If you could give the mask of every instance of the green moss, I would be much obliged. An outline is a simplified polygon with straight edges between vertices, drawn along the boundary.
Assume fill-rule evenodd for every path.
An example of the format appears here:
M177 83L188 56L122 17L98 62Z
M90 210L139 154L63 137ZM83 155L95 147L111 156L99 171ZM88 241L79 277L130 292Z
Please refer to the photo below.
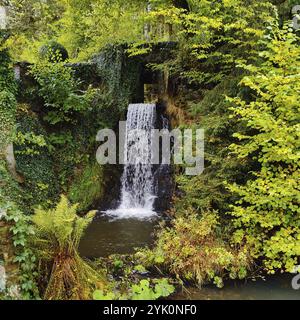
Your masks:
M76 172L74 179L71 184L68 191L68 197L72 203L79 203L79 210L83 211L89 209L95 201L99 200L103 196L104 190L103 167L98 164L96 161L87 163L84 167Z

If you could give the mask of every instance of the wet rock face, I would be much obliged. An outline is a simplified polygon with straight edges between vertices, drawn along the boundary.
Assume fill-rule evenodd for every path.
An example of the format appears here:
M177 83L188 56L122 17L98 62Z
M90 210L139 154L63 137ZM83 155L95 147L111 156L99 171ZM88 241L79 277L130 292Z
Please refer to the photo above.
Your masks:
M155 189L155 193L157 196L154 203L154 207L155 211L161 212L165 211L170 208L174 190L174 170L172 164L162 164L158 165L154 165ZM156 128L161 130L162 129L166 129L171 130L170 122L168 117L166 114L166 104L162 103L157 103L157 115ZM160 154L162 149L160 145ZM172 139L170 142L172 147ZM161 154L160 157L161 160Z
M105 196L96 203L96 207L100 212L103 211L108 209L106 208L115 209L119 206L120 202L121 194L121 178L123 170L123 166L121 165L106 165L104 169L104 174L105 182L104 182L106 193L105 191Z
M155 211L161 212L165 211L169 209L171 205L172 198L174 186L173 175L173 169L171 165L160 165L155 172L156 188L156 192L155 192L158 196L155 201L154 203L154 207Z

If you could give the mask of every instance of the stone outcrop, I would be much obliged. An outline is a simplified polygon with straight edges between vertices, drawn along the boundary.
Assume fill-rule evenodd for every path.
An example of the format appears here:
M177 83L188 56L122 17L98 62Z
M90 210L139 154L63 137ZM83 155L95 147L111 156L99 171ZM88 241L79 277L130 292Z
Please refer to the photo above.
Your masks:
M13 244L11 239L10 226L3 218L5 216L2 212L2 219L0 215L0 300L2 295L2 297L9 296L16 299L19 295L18 285L19 275L19 271L18 264L14 262L15 255L14 254L14 249Z

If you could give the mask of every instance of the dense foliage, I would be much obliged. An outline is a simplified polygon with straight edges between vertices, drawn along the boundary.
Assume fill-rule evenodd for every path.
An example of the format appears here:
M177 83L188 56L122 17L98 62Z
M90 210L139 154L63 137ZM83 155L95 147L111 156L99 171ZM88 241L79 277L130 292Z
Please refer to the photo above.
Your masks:
M31 72L39 85L39 95L44 99L47 110L43 119L53 125L62 122L67 122L74 121L74 114L84 112L88 107L89 92L84 94L80 93L78 81L74 79L71 69L66 67L59 53L56 53L58 62L52 63L46 60L42 60L37 63L31 68Z
M241 279L251 275L252 270L270 273L292 271L299 262L300 251L299 128L299 94L300 90L299 31L291 28L291 8L298 3L294 0L219 0L52 0L38 1L2 0L8 9L9 18L8 31L1 30L0 65L0 218L12 233L13 261L18 264L20 290L25 298L38 297L34 276L44 299L155 299L168 296L176 288L164 277L176 278L177 283L195 282L201 286L212 281L221 288L224 279ZM119 120L124 120L128 103L142 101L144 93L143 80L151 73L161 87L157 98L167 105L166 111L173 125L182 128L205 128L205 171L199 176L185 176L183 165L175 168L176 193L169 215L171 224L163 224L157 233L154 247L139 250L134 256L118 258L111 257L92 267L78 255L79 239L92 218L90 213L84 219L78 216L107 195L107 182L120 174L116 170L112 175L96 162L96 132L102 128L116 128ZM33 64L23 64L20 80L15 82L10 55L18 62L25 60ZM111 281L107 283L102 272L104 266ZM148 279L148 269L157 275L154 279ZM147 275L143 278L132 276L139 273ZM62 192L65 196L55 205Z
M263 259L264 266L269 272L273 273L278 269L291 272L297 264L300 252L299 205L300 197L299 181L300 113L299 103L300 83L300 67L298 38L286 27L282 30L272 28L264 43L266 48L259 53L263 60L258 67L251 65L242 66L250 73L241 81L241 85L250 88L252 92L252 99L244 100L238 97L231 101L236 105L233 109L234 115L247 126L247 131L233 134L241 142L231 145L231 149L238 157L244 159L250 156L257 164L258 170L253 173L253 178L248 180L245 185L230 184L230 190L238 194L240 198L233 207L232 213L236 218L233 223L238 229L234 234L235 243L241 243L245 242L252 246L251 253L253 257Z

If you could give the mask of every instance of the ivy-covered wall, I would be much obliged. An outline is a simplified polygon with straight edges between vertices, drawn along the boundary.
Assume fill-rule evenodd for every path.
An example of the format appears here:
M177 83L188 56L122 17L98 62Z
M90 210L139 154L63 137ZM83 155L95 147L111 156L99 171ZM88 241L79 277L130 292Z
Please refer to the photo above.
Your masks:
M127 52L126 54L127 46L125 45L109 45L91 60L96 64L97 72L103 79L107 86L112 100L121 112L126 110L128 103L143 102L143 83L141 78L143 69L143 62L141 58L133 57L129 58Z

